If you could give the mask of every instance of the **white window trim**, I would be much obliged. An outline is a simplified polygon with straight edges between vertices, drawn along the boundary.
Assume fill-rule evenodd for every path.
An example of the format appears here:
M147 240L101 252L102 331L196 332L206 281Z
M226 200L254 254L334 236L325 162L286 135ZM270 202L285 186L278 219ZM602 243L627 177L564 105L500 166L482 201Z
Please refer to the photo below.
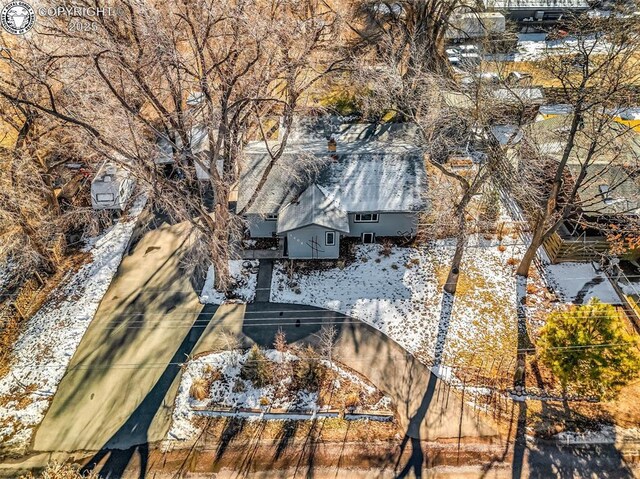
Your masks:
M379 222L379 214L377 213L361 213L357 214L354 214L354 222L357 223L375 223ZM363 220L361 217L365 215L371 215L372 220Z
M277 221L278 219L278 215L276 214L269 214L265 216L265 221Z
M330 232L325 232L325 246L335 246L336 244L336 233L332 231ZM332 235L333 239L333 240L330 244L328 240L329 235Z
M375 243L376 236L374 232L363 232L361 238L362 243L365 244L371 244ZM365 242L365 235L371 235L372 241L370 242Z

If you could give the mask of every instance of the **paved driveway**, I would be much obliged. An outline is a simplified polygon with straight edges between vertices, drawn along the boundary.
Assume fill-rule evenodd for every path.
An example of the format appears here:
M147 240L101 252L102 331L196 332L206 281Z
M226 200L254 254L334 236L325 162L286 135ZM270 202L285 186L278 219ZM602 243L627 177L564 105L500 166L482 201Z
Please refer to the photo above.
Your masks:
M162 439L170 424L171 409L179 381L179 365L191 352L205 330L210 332L210 323L223 327L229 322L239 324L232 320L242 308L226 307L219 310L199 303L188 273L181 268L180 258L188 244L189 230L187 223L171 226L163 226L147 233L123 261L93 320L70 363L69 369L59 386L50 408L36 433L32 447L34 451L69 451L84 450L95 451L107 448L125 448Z

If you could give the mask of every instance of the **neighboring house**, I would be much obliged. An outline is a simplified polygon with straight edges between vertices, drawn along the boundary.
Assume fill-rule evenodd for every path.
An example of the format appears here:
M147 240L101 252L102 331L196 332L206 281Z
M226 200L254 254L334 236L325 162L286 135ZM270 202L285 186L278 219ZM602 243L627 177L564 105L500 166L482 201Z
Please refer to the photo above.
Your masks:
M532 121L536 116L540 107L544 102L544 94L541 88L533 87L513 86L507 87L503 86L493 88L489 87L479 90L487 97L481 98L480 107L490 103L492 108L486 114L488 118L497 123L508 121L519 123L523 121ZM446 104L451 108L459 110L462 115L467 115L476 109L477 103L474 99L473 89L469 92L444 91L443 97ZM466 79L465 83L482 82L500 82L498 75L494 74L487 74L486 76Z
M104 163L98 171L92 181L91 186L91 196L93 209L98 210L115 210L124 211L127 203L133 192L135 185L135 181L131 176L130 172L121 166L111 163Z
M490 11L496 11L504 13L506 17L517 22L546 23L550 23L558 21L565 17L585 12L591 8L587 0L484 0L485 8Z
M599 260L602 253L610 252L610 245L601 228L607 229L612 225L618 225L623 230L629 230L623 226L635 224L640 218L640 134L613 120L606 123L600 135L599 150L583 171L582 165L585 161L593 133L587 118L584 133L581 129L576 136L573 152L569 158L565 180L565 187L570 189L582 171L584 178L577 191L577 199L575 211L543 245L552 262ZM559 161L562 157L572 115L558 115L526 126L523 134L507 127L502 128L509 133L493 128L494 135L504 147L507 143L504 138L509 138L510 146L519 143L525 138L532 142L539 153L550 159ZM523 167L528 158L518 156L514 147L509 153L517 168ZM638 258L640 251L629 251L625 257Z
M505 17L501 13L495 12L454 12L449 19L449 26L444 37L448 41L463 41L481 38L485 38L504 34L506 28Z
M320 134L292 135L296 140L288 145L287 150L267 175L264 185L244 213L251 238L279 238L282 256L297 259L339 258L341 237L357 237L364 243L374 243L378 237L413 237L417 231L419 213L425 209L426 175L422 151L402 137L409 129L396 126L342 125L335 134L335 152L330 151L329 141ZM263 143L256 142L248 146L238 185L237 211L242 211L252 198L270 163L270 157Z
M210 164L209 137L207 129L203 125L193 126L189 132L189 138L192 154L199 155L200 161L194 161L194 165L196 178L200 181L210 181ZM165 167L175 164L174 155L174 148L171 141L163 135L159 135L156 141L158 149L158 154L154 160L155 164ZM175 143L175 149L182 149L182 142L179 136L176 134ZM222 174L223 168L223 160L219 159L216 166L219 174Z

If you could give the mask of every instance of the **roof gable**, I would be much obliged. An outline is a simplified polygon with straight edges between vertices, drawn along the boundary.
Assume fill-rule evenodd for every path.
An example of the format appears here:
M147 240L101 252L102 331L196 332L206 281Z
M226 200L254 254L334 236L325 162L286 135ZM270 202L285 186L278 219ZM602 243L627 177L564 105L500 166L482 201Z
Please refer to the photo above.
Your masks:
M315 225L347 233L349 232L349 225L347 212L342 209L323 192L317 185L313 184L302 193L299 198L293 200L281 209L278 217L277 230L278 234L311 225Z

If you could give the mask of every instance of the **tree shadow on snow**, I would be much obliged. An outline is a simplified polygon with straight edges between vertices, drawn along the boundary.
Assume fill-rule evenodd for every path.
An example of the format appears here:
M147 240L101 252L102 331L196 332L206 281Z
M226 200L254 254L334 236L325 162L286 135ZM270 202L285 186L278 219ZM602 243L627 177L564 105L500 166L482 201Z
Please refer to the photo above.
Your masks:
M401 478L407 477L412 471L416 478L422 477L422 471L428 460L428 456L423 452L421 444L421 425L425 420L435 394L438 378L433 372L441 366L454 303L454 296L443 291L440 316L432 370L427 386L418 409L410 419L408 429L401 444L399 457L395 469L397 471L408 444L411 443L411 453L406 463L395 476Z

